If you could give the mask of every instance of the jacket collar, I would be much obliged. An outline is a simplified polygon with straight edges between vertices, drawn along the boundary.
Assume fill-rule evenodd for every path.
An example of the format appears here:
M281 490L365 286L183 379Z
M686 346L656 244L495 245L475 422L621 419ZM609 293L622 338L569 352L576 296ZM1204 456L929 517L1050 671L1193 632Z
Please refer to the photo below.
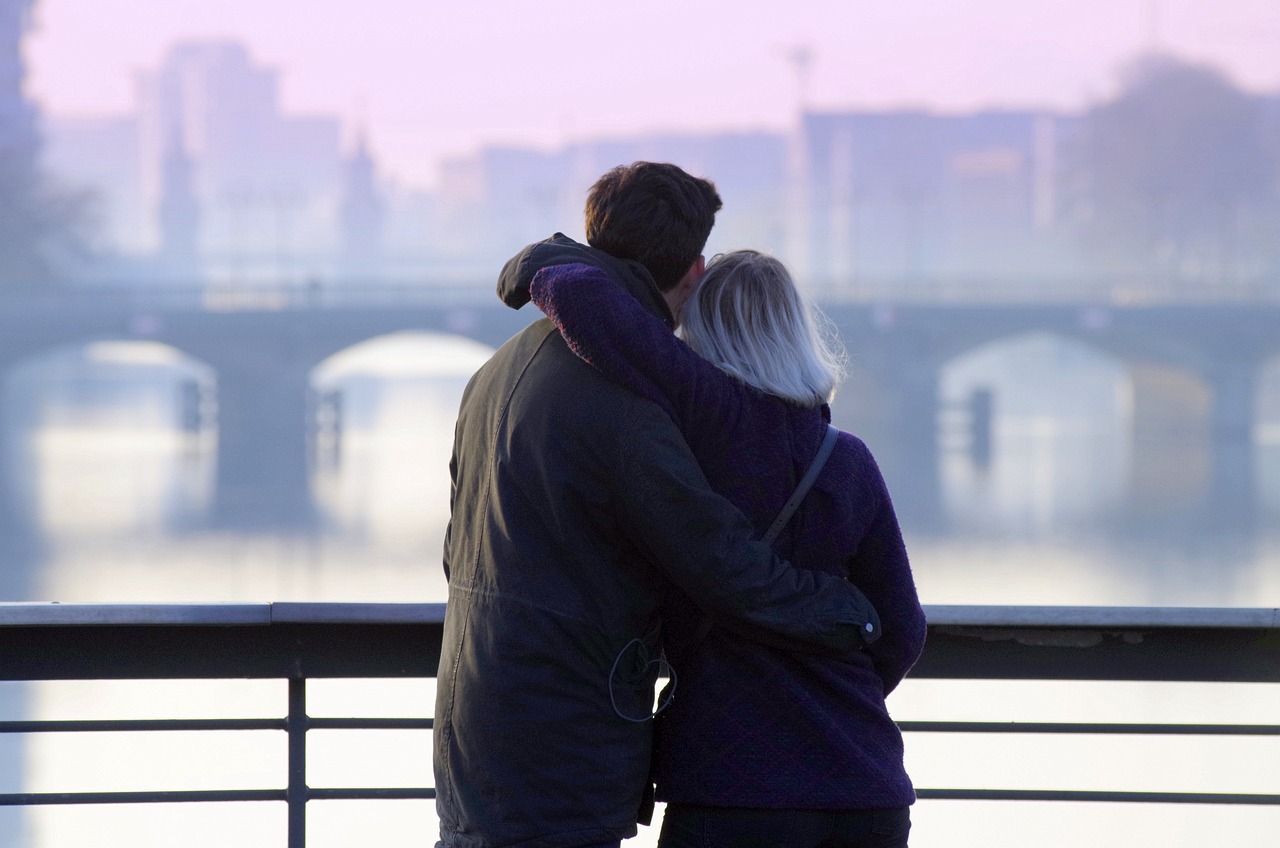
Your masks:
M628 292L650 311L674 329L675 321L667 304L648 270L634 260L625 260L575 241L559 232L550 238L525 247L505 264L498 278L497 293L500 299L510 307L518 309L530 301L529 288L536 273L544 268L559 265L582 263L600 268L621 282Z

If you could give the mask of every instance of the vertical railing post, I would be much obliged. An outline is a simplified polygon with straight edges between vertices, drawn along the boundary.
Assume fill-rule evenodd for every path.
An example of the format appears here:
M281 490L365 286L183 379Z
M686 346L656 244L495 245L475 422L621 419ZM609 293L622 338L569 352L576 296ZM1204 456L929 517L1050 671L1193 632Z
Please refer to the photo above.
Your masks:
M306 711L306 679L302 677L291 677L288 681L288 712L287 723L288 749L288 778L287 797L288 819L288 848L306 848L306 808L309 792L306 782L306 737L309 721Z

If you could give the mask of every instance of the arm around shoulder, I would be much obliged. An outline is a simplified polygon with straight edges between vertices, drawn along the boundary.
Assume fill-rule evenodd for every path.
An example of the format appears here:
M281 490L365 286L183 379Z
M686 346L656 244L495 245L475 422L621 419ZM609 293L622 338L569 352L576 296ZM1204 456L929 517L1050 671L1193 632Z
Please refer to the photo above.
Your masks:
M535 275L530 290L534 303L557 325L571 350L610 379L672 411L683 429L705 419L729 420L744 397L754 391L733 378L694 352L688 345L674 335L666 323L648 311L620 283L603 270L583 263L544 268Z
M656 411L635 421L620 460L619 478L622 519L632 539L712 618L742 632L761 631L774 637L766 641L784 643L791 647L846 652L860 648L865 642L866 625L875 618L864 594L845 579L831 574L797 569L777 558L771 546L754 539L754 529L746 517L726 499L712 491L688 447L670 419Z

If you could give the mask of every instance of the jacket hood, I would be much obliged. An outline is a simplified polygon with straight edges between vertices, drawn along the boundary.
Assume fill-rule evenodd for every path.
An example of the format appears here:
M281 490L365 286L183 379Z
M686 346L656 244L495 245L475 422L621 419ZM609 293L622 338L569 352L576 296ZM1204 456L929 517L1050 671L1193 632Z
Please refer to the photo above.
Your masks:
M577 242L561 233L556 233L551 238L529 245L506 262L498 278L497 294L504 303L516 310L530 302L530 286L535 275L544 268L569 264L587 264L601 269L620 281L639 302L674 329L675 321L667 304L648 270L638 262L620 259L605 252Z

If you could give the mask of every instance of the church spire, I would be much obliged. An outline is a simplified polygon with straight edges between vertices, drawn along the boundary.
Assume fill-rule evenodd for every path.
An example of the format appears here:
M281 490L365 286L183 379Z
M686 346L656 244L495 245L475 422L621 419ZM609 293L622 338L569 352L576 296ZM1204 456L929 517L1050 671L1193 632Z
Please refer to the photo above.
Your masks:
M356 130L353 150L344 163L343 190L340 211L341 246L340 275L347 278L369 278L378 276L381 270L381 245L384 215L383 199L377 184L376 164L370 151L365 129L361 124Z
M194 167L186 148L186 141L180 126L174 123L165 139L161 171L161 195L156 209L160 234L160 258L163 273L180 283L188 283L200 275L199 245L200 210L194 187Z

